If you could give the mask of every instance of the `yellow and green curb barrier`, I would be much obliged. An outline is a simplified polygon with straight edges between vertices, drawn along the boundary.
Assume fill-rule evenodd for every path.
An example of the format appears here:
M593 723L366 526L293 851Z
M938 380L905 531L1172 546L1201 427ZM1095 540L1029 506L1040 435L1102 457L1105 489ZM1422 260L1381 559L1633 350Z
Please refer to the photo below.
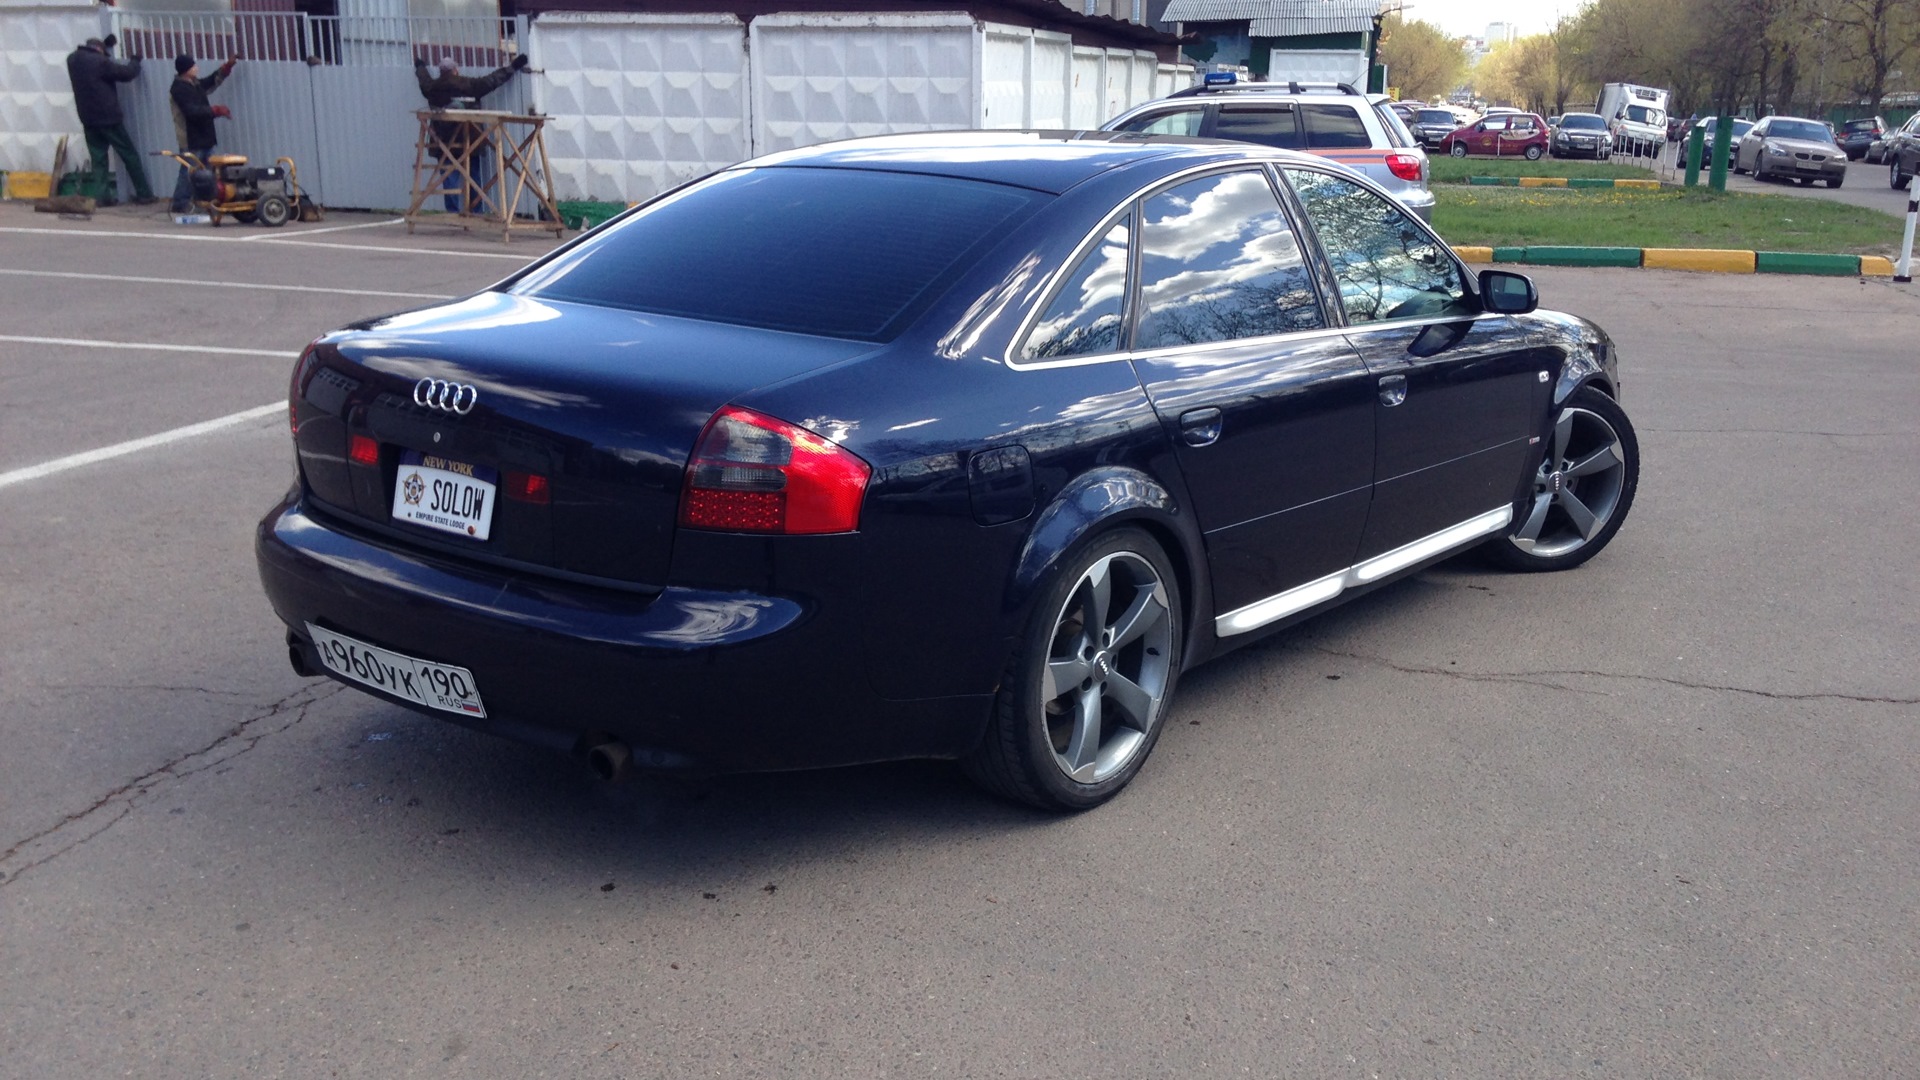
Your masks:
M1661 183L1655 179L1562 177L1514 177L1474 176L1467 179L1470 186L1499 186L1529 188L1567 188L1584 189L1607 188L1660 191Z
M1464 261L1474 264L1515 263L1537 265L1585 267L1625 267L1729 273L1758 273L1892 277L1894 272L1891 260L1880 256L1747 251L1743 250L1549 246L1464 246L1453 249Z

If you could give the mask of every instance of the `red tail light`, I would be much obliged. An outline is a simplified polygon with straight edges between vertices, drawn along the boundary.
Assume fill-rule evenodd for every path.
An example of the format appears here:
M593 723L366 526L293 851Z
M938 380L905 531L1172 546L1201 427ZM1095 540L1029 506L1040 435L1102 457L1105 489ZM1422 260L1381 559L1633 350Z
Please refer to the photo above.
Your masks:
M1391 153L1386 156L1386 163L1390 171L1395 177L1409 181L1417 181L1421 179L1421 159L1415 155L1396 153Z
M544 475L513 471L505 473L504 493L507 498L532 504L543 505L551 504L551 492L549 478Z
M350 439L349 456L353 463L370 466L379 464L379 451L377 442L372 438L362 435L352 435Z
M702 432L687 470L679 520L683 526L699 529L788 534L845 533L856 529L871 467L857 456L813 432L743 408L728 406L716 412Z

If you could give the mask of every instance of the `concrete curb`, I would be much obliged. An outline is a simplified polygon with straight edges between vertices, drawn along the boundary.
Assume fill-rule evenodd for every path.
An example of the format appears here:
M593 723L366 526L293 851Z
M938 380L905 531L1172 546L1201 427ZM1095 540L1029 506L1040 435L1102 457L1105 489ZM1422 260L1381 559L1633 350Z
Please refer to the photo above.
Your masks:
M1508 177L1474 176L1467 179L1468 186L1494 186L1532 188L1571 188L1584 189L1609 188L1659 191L1663 185L1656 179L1537 177Z
M1880 256L1768 252L1710 249L1650 249L1606 247L1539 246L1511 247L1458 246L1453 249L1468 264L1521 264L1588 267L1620 267L1685 270L1699 272L1793 274L1831 276L1894 277L1893 260Z

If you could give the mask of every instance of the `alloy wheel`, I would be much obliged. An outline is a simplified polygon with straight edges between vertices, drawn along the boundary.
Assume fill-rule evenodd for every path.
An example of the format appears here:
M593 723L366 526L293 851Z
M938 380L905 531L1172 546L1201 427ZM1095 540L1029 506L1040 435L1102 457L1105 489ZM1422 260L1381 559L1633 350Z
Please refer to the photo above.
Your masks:
M1604 417L1588 409L1571 405L1562 410L1555 424L1550 446L1536 474L1532 509L1510 542L1521 551L1542 558L1552 558L1573 552L1600 535L1618 508L1628 475L1626 455L1620 436Z
M1137 554L1123 550L1100 558L1082 574L1056 618L1039 690L1048 736L1056 764L1067 777L1081 784L1098 783L1125 768L1148 742L1166 696L1173 664L1173 621L1166 588L1151 562Z

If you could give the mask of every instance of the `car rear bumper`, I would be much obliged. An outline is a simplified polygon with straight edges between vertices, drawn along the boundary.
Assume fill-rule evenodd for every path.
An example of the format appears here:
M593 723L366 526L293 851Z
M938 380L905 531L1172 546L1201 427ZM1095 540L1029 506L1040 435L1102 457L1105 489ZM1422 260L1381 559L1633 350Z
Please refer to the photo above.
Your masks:
M892 703L874 695L863 667L857 626L843 625L811 597L674 588L648 593L539 579L388 546L311 512L292 496L268 513L256 530L256 556L264 591L289 631L288 645L310 671L324 671L307 626L314 625L405 656L469 669L485 709L484 719L431 709L335 675L355 688L442 719L524 742L577 751L609 735L630 745L637 764L660 768L723 772L808 768L903 758L956 756L969 748L983 730L991 697L975 696Z

